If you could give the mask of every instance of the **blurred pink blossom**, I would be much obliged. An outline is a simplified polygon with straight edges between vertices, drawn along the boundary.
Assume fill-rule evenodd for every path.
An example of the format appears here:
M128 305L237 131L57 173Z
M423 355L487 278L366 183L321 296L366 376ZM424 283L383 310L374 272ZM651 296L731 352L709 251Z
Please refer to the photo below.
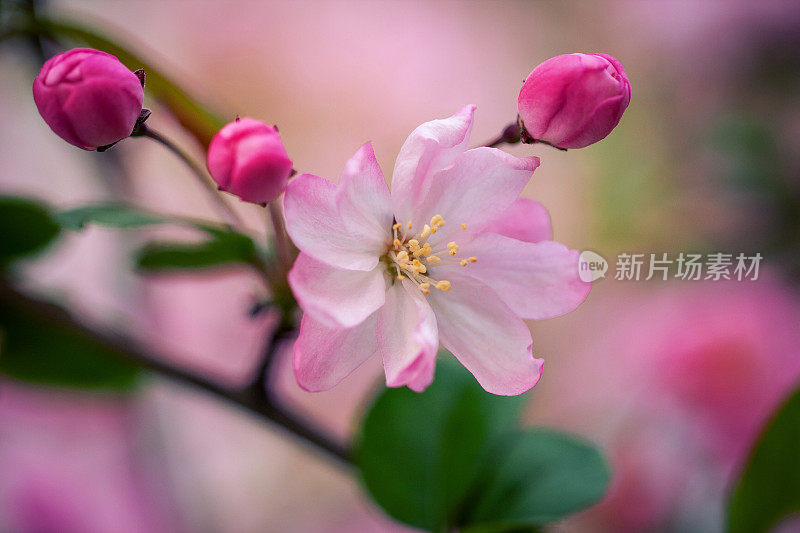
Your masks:
M126 397L103 396L96 398L86 395L48 390L35 390L5 380L0 385L0 455L0 522L4 531L28 532L99 533L114 531L124 533L180 531L168 493L154 462L155 456L141 456L137 450L141 438L134 404Z
M671 527L699 527L699 521L720 519L726 487L743 465L749 451L771 413L800 381L800 305L792 288L773 280L763 279L755 282L689 282L658 289L649 284L643 292L617 290L593 300L598 314L592 318L591 334L564 350L580 355L557 375L559 391L566 385L578 393L542 420L585 433L604 443L614 473L610 489L602 503L573 520L577 530L650 531L671 521ZM609 305L626 311L606 320Z

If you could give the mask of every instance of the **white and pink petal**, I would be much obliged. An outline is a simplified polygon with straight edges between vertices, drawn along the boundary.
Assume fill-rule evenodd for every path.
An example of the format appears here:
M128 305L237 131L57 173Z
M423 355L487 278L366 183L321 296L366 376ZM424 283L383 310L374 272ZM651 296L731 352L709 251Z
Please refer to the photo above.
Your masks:
M546 208L539 202L526 198L518 198L513 204L496 218L483 227L482 231L502 235L526 242L536 242L552 240L552 228L549 214Z
M379 311L377 324L378 344L382 355L386 377L387 386L392 387L406 386L418 392L424 390L433 380L436 356L439 342L436 321L433 311L423 295L408 279L401 283L395 283L388 291L386 297L386 305Z
M371 249L382 250L392 241L391 230L393 216L390 193L382 172L375 156L371 143L366 143L347 162L339 180L335 202L345 229L351 237L357 239Z
M320 177L309 174L302 174L291 180L287 186L283 203L287 230L295 245L302 251L320 261L340 268L356 270L371 270L377 265L380 255L385 251L374 242L365 240L350 233L340 215L336 200L338 189L336 184Z
M461 238L467 237L461 231L461 225L465 224L470 233L483 227L509 209L517 198L540 163L537 157L518 158L494 148L480 147L461 153L451 166L439 172L431 182L424 199L415 211L412 219L414 227L420 228L436 215L441 215L446 225L429 241L446 242L460 234Z
M332 327L346 328L356 326L381 307L385 301L387 282L384 268L380 264L369 271L339 269L317 260L301 251L288 275L289 284L301 308L320 322Z
M299 334L294 346L293 363L296 380L299 386L308 392L318 392L331 389L378 351L376 331L377 312L358 325L352 328L331 328L316 320L308 314L303 315Z
M467 105L451 117L427 122L416 128L405 141L397 157L393 173L391 193L396 219L404 223L410 220L415 209L424 196L434 174L453 163L457 156L466 150L472 128L475 105Z
M531 334L524 322L484 283L466 276L453 274L450 278L451 288L448 292L433 290L427 298L436 314L440 341L474 376L486 391L494 394L511 396L520 394L535 386L541 376L544 360L533 358Z
M478 261L462 268L464 273L490 286L517 315L526 319L545 319L560 316L573 310L584 301L591 287L591 283L582 281L579 276L579 252L553 241L545 241L534 243L521 241L497 234L483 233L459 248L458 255L465 257L474 256ZM456 271L461 267L455 266L450 269Z

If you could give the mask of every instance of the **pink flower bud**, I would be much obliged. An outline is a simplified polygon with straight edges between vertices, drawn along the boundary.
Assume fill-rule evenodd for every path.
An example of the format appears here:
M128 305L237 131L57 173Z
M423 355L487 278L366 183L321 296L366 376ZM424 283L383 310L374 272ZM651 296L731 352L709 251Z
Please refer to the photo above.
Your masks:
M519 117L523 142L544 142L563 149L586 147L604 138L616 127L629 103L631 93L630 84L620 63L611 55L574 53L554 57L538 65L530 74L524 83L518 98Z
M257 120L245 117L228 124L219 131L212 140L208 149L207 164L210 173L220 189L235 195L244 201L260 204L265 204L277 198L284 190L292 171L292 163L282 142L277 128Z
M53 131L69 143L86 150L93 150L116 142L130 136L142 109L143 89L139 78L119 61L115 56L94 49L78 48L56 55L45 63L33 84L33 97L40 114Z

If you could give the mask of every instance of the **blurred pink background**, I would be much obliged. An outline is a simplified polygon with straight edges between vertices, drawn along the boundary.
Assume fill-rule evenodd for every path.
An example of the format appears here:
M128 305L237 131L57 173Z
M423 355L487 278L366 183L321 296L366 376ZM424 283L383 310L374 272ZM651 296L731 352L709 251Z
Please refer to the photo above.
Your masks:
M633 88L632 102L619 127L602 143L566 153L540 146L505 147L514 155L539 155L543 162L524 193L550 208L555 238L573 248L598 252L612 262L619 252L760 252L765 257L758 282L684 282L599 280L580 309L559 319L532 324L535 354L546 359L545 375L531 395L526 421L580 432L602 446L616 472L606 501L558 526L558 531L722 531L724 495L766 417L800 377L797 221L776 207L800 195L800 92L800 6L795 2L602 1L598 2L258 2L69 0L50 2L41 9L87 22L128 44L232 119L237 113L277 124L297 169L335 179L349 156L368 139L387 175L404 138L421 122L449 115L467 103L478 104L472 145L491 139L515 118L517 90L534 65L554 55L576 51L612 53L624 64ZM0 531L177 531L257 532L404 531L369 503L350 474L269 425L201 393L152 376L133 397L110 397L34 388L0 378ZM152 235L90 228L26 268L29 286L58 295L85 319L130 329L142 340L177 361L231 383L247 378L271 318L250 319L245 312L262 290L255 279L241 272L185 277L140 277L130 272L129 251ZM152 209L213 218L214 213L186 170L160 147L139 138L123 142L107 157L74 149L53 135L37 114L29 89L40 65L22 44L0 47L0 192L35 195L63 208L122 195ZM298 389L285 356L279 368L282 392L341 437L349 435L381 379L380 361L373 359L333 391L311 395ZM201 150L162 109L148 99L152 126L170 133L201 158ZM738 133L742 124L770 142L767 157ZM256 232L266 224L258 208L241 204L238 209Z

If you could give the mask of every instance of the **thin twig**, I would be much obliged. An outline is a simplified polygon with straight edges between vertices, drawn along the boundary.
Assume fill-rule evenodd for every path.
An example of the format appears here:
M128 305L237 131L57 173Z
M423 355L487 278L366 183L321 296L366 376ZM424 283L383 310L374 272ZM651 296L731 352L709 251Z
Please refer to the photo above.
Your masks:
M278 259L284 274L288 271L291 266L291 250L289 241L288 241L282 213L275 200L269 203L268 209L276 244Z
M505 127L503 131L499 136L483 145L481 146L490 147L495 147L504 144L515 144L520 142L520 129L517 122L513 122Z
M179 382L197 387L236 404L272 422L344 463L353 463L349 449L314 424L271 399L267 392L265 378L268 374L263 364L256 380L241 389L227 388L196 373L169 363L162 358L153 355L134 340L124 336L102 332L82 324L61 308L17 291L5 280L0 280L0 304L23 313L35 315L38 319L70 329L101 348L109 350L142 367ZM280 326L269 341L270 351L267 366L271 365L280 343L290 338L293 333Z
M195 162L191 157L176 144L155 130L142 123L137 127L136 136L143 136L155 140L171 151L177 156L191 169L197 180L205 189L225 220L234 226L243 227L242 221L235 211L231 208L220 194L205 172Z

